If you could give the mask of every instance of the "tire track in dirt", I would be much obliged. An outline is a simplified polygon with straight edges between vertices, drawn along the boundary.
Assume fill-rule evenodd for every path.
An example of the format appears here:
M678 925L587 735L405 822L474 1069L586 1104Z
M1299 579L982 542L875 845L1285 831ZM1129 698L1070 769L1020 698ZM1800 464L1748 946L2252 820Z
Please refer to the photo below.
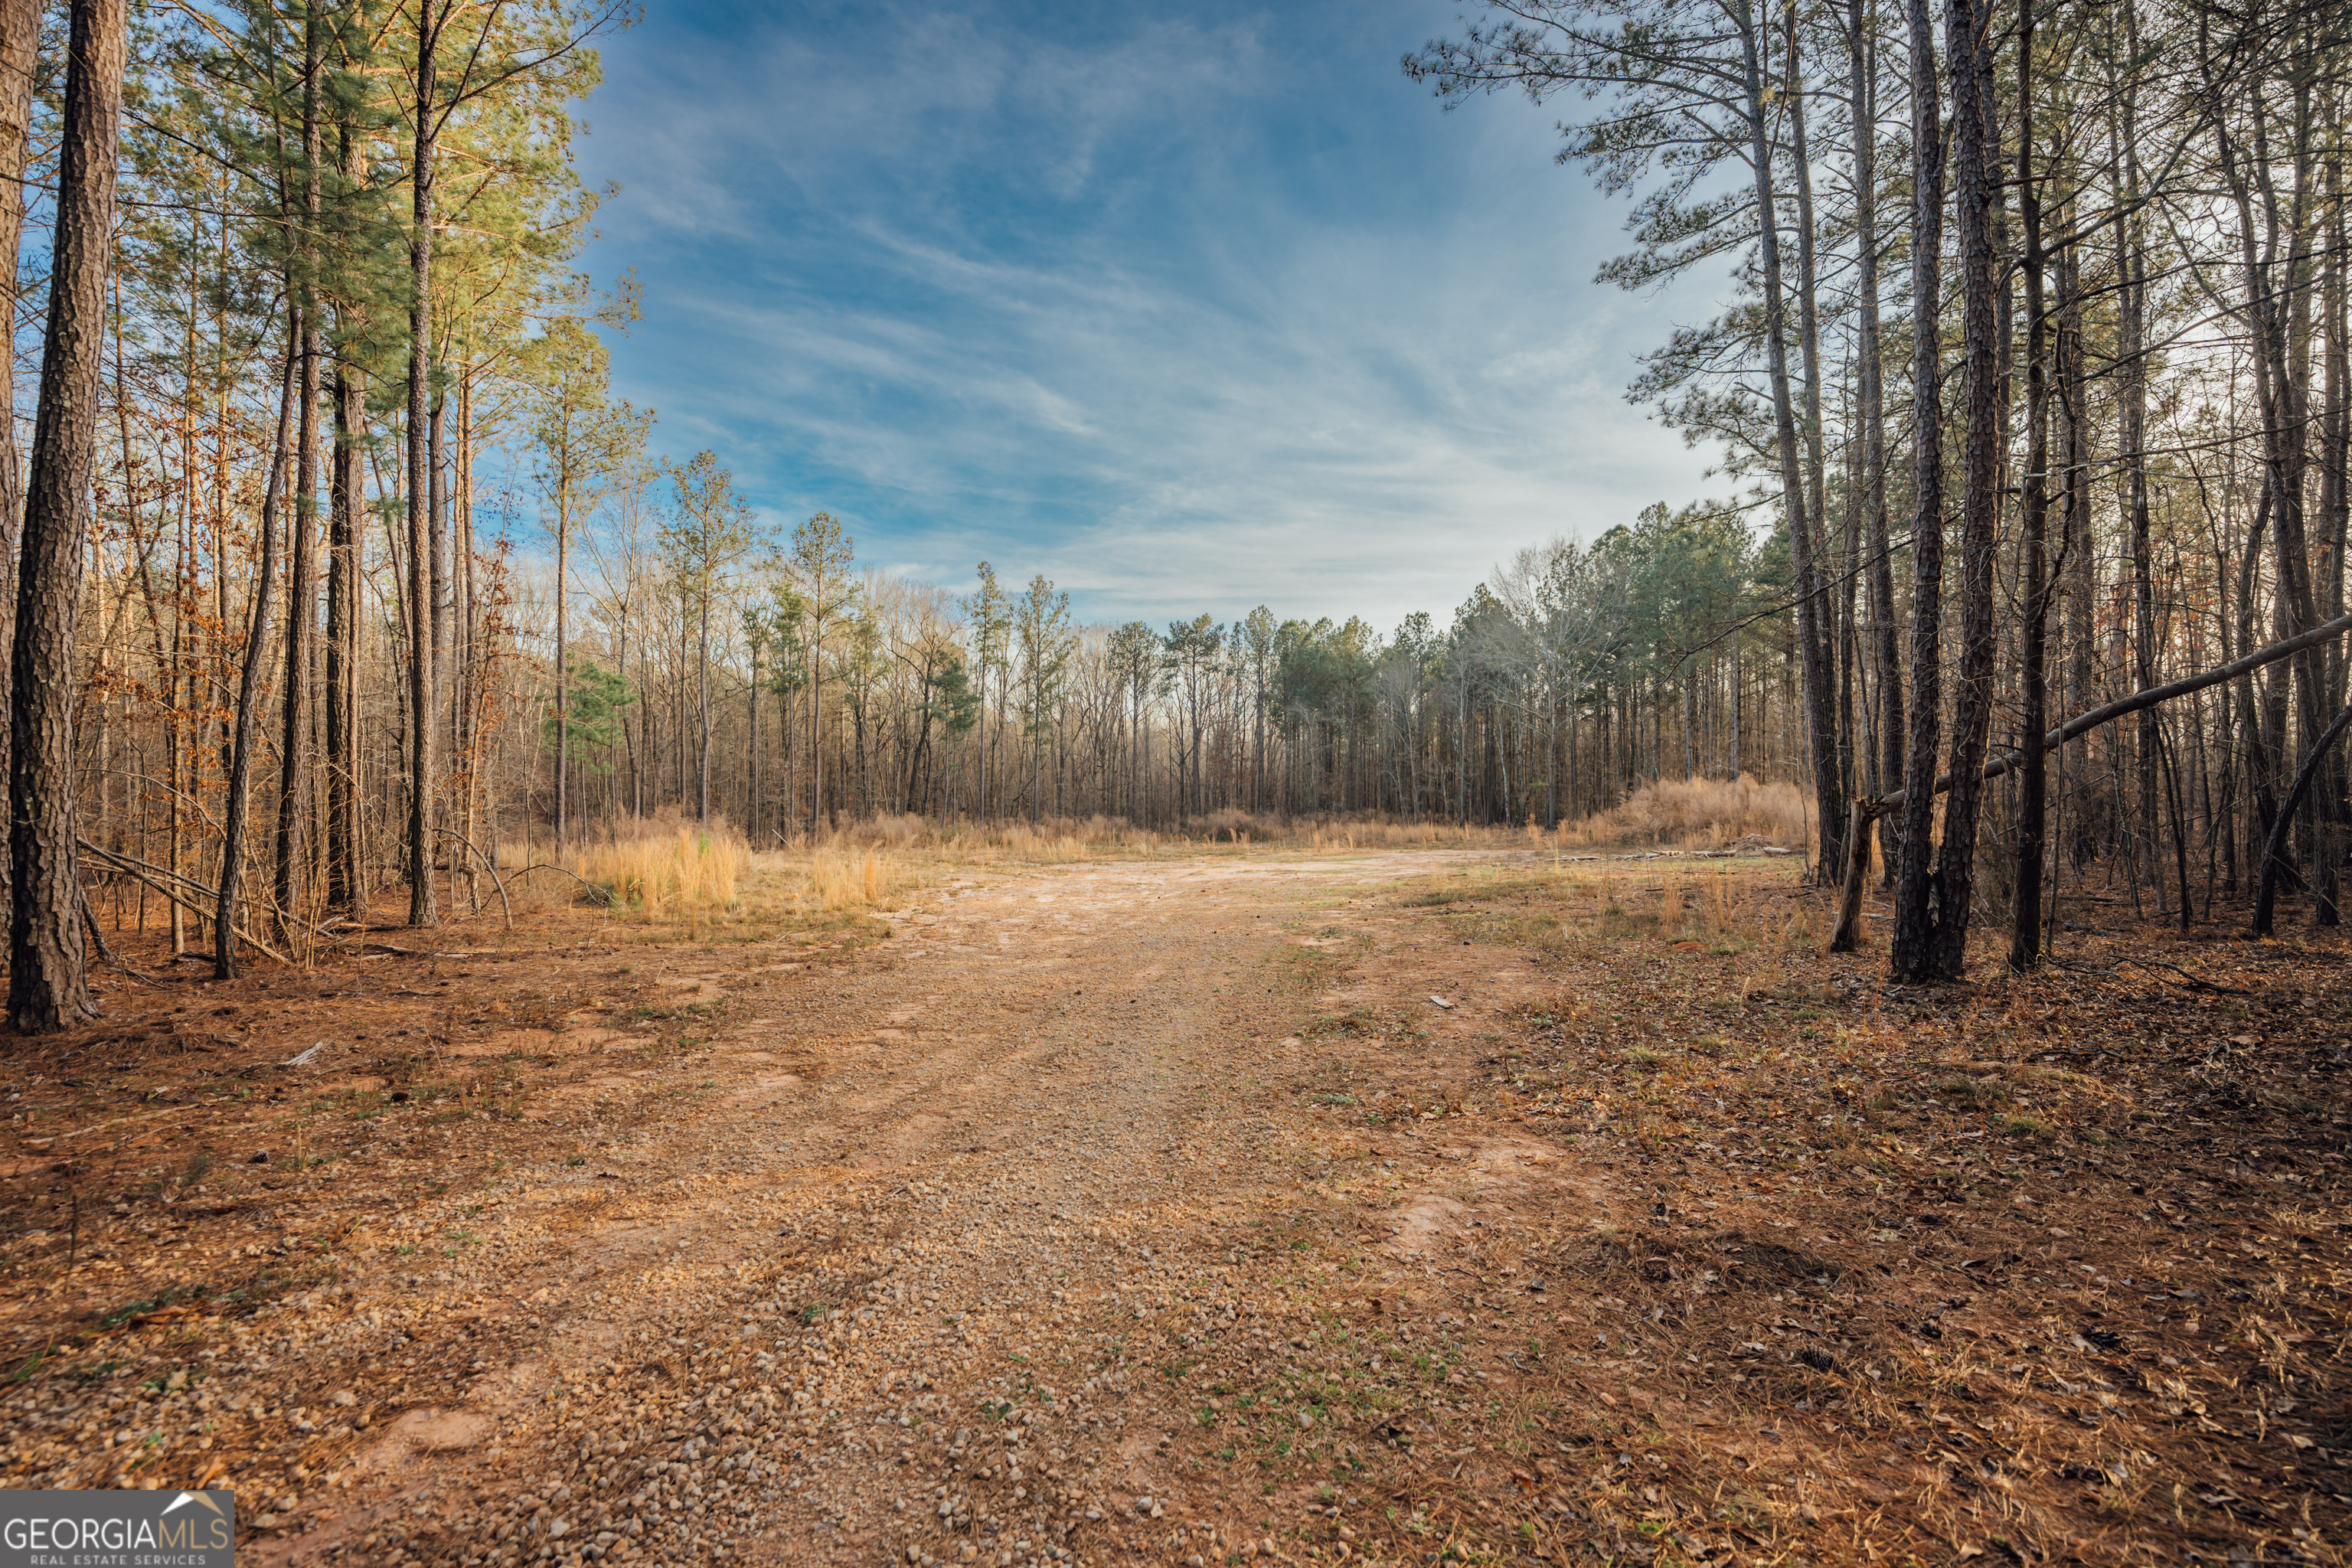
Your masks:
M1284 924L1307 900L1374 869L1362 862L1076 867L966 891L908 928L891 956L848 974L704 970L684 983L744 1005L688 1100L648 1115L574 1176L517 1193L503 1226L540 1239L528 1264L437 1270L427 1306L509 1321L522 1352L499 1367L468 1367L470 1394L407 1411L387 1432L357 1432L337 1490L277 1516L258 1562L983 1562L1003 1563L1188 1555L1183 1526L1232 1535L1165 1455L1175 1420L1129 1350L1139 1322L1236 1315L1237 1281L1215 1309L1176 1301L1224 1262L1227 1227L1297 1174L1231 1144L1209 1153L1198 1131L1285 1067L1302 998L1283 982ZM1423 868L1405 856L1384 858L1383 879ZM382 1312L363 1293L352 1319Z

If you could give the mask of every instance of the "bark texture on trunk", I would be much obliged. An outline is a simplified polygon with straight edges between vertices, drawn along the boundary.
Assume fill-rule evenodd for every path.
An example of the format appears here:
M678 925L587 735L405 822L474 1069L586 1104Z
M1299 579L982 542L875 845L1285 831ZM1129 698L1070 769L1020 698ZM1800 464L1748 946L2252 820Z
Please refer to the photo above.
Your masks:
M16 318L16 282L26 210L24 178L27 168L41 6L39 0L0 0L0 305L13 322ZM12 608L24 511L23 463L13 417L0 418L0 590ZM13 683L13 615L0 615L0 714L8 711ZM0 409L15 409L14 355L0 353ZM9 855L0 853L0 906L6 905L11 880ZM5 775L9 752L9 725L0 723L0 775Z
M1993 231L1996 183L1990 0L1948 0L1947 15L1948 69L1953 82L1953 162L1956 224L1962 288L1965 421L1960 518L1961 580L1958 607L1959 662L1954 694L1950 770L1956 781L1948 799L1926 975L1948 981L1962 974L1973 899L1975 850L1983 794L1980 769L1989 746L1997 649L1994 584L1996 534L2001 487L2002 386L1998 295L1999 261Z
M345 352L337 355L333 379L335 443L331 468L328 630L325 664L328 777L328 900L332 909L361 914L366 896L362 864L362 837L359 814L358 690L365 529L365 385L362 374ZM346 188L358 188L366 176L362 145L348 126L339 127L340 167ZM343 336L355 344L361 324L356 307L347 303L341 309Z
M11 663L9 784L11 883L9 1020L19 1032L50 1032L94 1016L86 973L75 798L75 692L78 612L99 423L127 37L126 0L74 0L71 9L49 308L21 544Z
M425 928L438 923L433 872L437 745L436 656L437 642L432 500L431 307L433 179L438 98L436 62L437 34L446 1L421 0L412 166L411 289L405 478L409 668L409 798L405 861L410 891L409 924Z
M1788 352L1789 320L1784 295L1768 101L1758 20L1744 0L1735 11L1741 35L1749 155L1759 209L1765 340L1780 479L1794 570L1801 673L1820 830L1821 855L1817 871L1825 880L1838 878L1847 805L1839 763L1827 631L1828 604L1822 586L1806 474L1805 448L1801 441Z
M237 938L236 910L240 894L252 773L252 757L276 572L278 529L289 434L307 327L298 308L292 314L285 369L259 522L260 537L250 620L244 647L237 703L232 724L225 819L223 866L217 897L215 933L215 976L219 979L235 978Z
M312 679L317 641L315 533L322 336L317 305L317 258L313 247L320 214L319 174L323 150L320 112L323 49L322 23L314 14L306 27L300 184L304 235L297 247L289 289L299 315L298 405L289 562L289 601L279 787L273 888L281 939L290 939L290 922L307 896L308 843Z
M1934 789L1940 747L1942 685L1943 493L1938 321L1945 153L1933 26L1927 0L1906 0L1913 110L1914 231L1912 243L1914 576L1910 663L1910 721L1905 755L1903 815L1895 882L1891 970L1898 981L1926 978L1931 961Z
M1856 393L1861 421L1864 543L1867 557L1868 648L1875 673L1876 747L1865 770L1868 792L1875 795L1893 788L1903 774L1905 704L1888 521L1875 189L1875 65L1870 42L1868 0L1852 0L1847 22L1853 129L1855 244L1857 254L1857 300ZM1881 838L1891 868L1896 850L1900 820L1889 814L1881 818Z
M2033 153L2034 0L2019 0L2019 117L2018 180L2024 239L2022 265L2027 318L2027 460L2021 479L2021 564L2020 697L2021 742L2042 734L2047 723L2047 632L2051 595L2046 549L2051 384L2042 209ZM2027 756L2021 770L2014 867L2010 965L2021 972L2040 963L2047 808L2047 756L2037 748Z

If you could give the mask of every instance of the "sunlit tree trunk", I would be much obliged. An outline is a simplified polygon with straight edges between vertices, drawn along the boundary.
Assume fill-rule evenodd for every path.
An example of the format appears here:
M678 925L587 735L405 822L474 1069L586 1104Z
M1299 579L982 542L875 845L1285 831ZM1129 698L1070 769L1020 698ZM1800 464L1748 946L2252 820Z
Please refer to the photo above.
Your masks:
M75 794L75 718L78 613L99 419L127 40L124 0L72 0L52 255L50 300L22 532L11 662L9 780L11 883L9 1020L19 1032L52 1032L94 1015L86 976Z

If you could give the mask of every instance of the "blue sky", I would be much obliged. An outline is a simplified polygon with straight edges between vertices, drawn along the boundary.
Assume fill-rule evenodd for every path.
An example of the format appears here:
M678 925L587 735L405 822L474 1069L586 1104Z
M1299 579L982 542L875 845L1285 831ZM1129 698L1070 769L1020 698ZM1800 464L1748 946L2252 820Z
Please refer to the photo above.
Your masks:
M1446 112L1400 71L1399 56L1454 25L1444 0L1289 0L1278 8L1234 3L663 5L609 44L578 160L585 179L619 183L586 261L601 283L631 266L645 287L644 321L611 346L616 393L659 410L655 447L678 458L710 447L768 519L783 527L821 508L845 520L863 562L961 590L982 557L1014 583L1043 571L1089 620L1237 615L1263 601L1283 616L1364 615L1384 628L1416 608L1444 616L1501 557L1557 532L1588 538L1654 501L1695 499L1706 459L1622 400L1637 353L1709 309L1714 277L1664 296L1632 296L1591 281L1596 264L1622 247L1622 208L1553 162L1555 113L1511 98Z

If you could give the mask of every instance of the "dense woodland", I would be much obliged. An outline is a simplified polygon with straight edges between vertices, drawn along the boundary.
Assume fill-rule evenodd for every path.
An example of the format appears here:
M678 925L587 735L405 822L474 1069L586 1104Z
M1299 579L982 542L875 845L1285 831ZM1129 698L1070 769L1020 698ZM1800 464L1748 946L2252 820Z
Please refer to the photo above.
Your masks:
M635 313L626 279L598 289L573 264L600 199L572 173L572 121L626 12L557 0L318 0L202 8L0 1L0 246L17 281L16 422L0 426L0 500L13 567L11 1018L37 1029L86 1015L84 937L132 921L232 969L247 949L356 919L394 888L415 925L439 918L440 882L529 837L562 849L667 810L730 819L768 847L886 813L967 821L1102 815L1167 829L1325 813L1547 826L1609 806L1645 780L1749 774L1802 781L1816 806L1821 877L1892 877L1898 976L1957 975L1971 919L2001 911L2017 964L2035 963L2053 878L2093 878L2186 923L2272 872L2330 922L2343 848L2347 371L2346 148L2352 19L2340 5L1836 0L1488 0L1404 64L1445 100L1520 90L1566 114L1562 160L1630 202L1632 246L1601 281L1638 290L1696 268L1733 280L1720 317L1662 331L1632 394L1710 453L1733 497L1519 552L1450 615L1385 628L1249 613L1153 625L1082 626L1053 583L982 565L965 595L861 570L849 526L826 515L779 528L746 503L719 452L664 460L655 416L611 395L602 340ZM2049 749L2032 741L2105 703L2117 719Z

